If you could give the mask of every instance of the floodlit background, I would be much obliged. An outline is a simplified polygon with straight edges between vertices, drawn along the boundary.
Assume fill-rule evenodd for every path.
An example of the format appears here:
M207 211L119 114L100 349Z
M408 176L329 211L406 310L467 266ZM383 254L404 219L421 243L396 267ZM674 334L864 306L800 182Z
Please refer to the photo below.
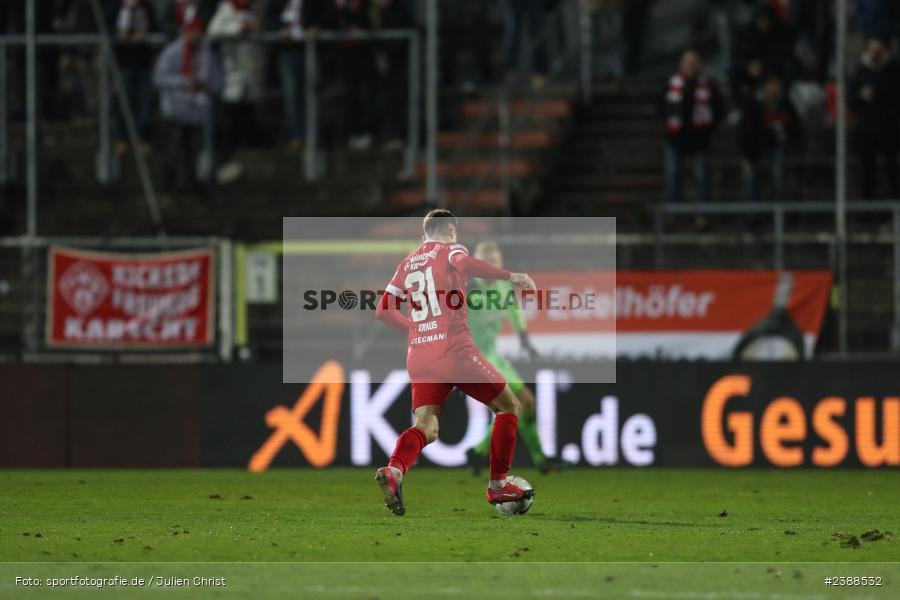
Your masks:
M0 339L7 356L45 354L46 250L53 244L129 252L217 245L219 282L238 302L222 307L237 314L219 321L222 345L203 359L276 355L280 350L277 293L243 304L250 287L244 269L272 268L258 252L247 265L233 261L247 246L277 241L282 216L418 216L430 205L446 205L465 216L617 216L620 269L812 269L832 272L834 283L814 349L816 355L886 354L900 349L900 286L897 208L898 88L896 3L885 0L830 2L729 0L436 2L407 0L218 2L209 0L91 0L5 3L0 12L0 160L2 257Z
M0 516L0 560L115 561L199 560L774 561L894 560L897 477L900 455L900 4L893 0L17 0L0 3L0 463L0 495L14 507ZM398 262L419 242L421 216L440 205L460 216L460 242L499 241L508 268L534 272L539 285L585 291L606 285L598 312L562 316L525 310L526 338L505 324L497 346L536 397L534 416L544 454L575 466L550 475L521 442L514 465L540 492L528 516L503 522L484 502L483 481L461 471L489 425L488 409L471 399L451 398L437 444L429 445L407 481L409 516L390 527L369 471L384 464L412 416L402 337L352 306L352 296L318 316L296 312L302 289L384 287ZM745 589L818 597L822 572L807 565L766 571L761 563L678 580L690 598L752 579ZM527 576L508 572L517 589L587 596L609 583L609 597L667 596L672 578L644 574L638 586L624 567L602 579L579 579L560 567L557 587L537 587L546 567ZM356 578L318 591L333 598L366 589ZM836 576L898 574L841 567Z
M283 358L284 381L309 382L328 360L338 361L348 383L355 372L378 382L403 366L402 350L376 320L330 311L311 328L295 328L296 291L381 282L419 237L417 222L430 206L448 206L463 218L463 243L499 239L508 266L537 272L547 287L588 290L601 270L616 270L615 291L604 295L606 320L525 312L540 358L531 362L508 323L497 346L532 381L563 381L537 390L539 399L614 378L615 362L645 361L650 371L677 362L786 361L813 372L825 361L895 361L900 347L900 209L897 199L900 98L896 2L680 1L329 1L92 0L5 3L0 44L0 356L11 365L94 365L173 364L190 379L218 367L265 370ZM78 464L71 443L41 459L21 450L5 464ZM716 378L666 392L691 405L701 402ZM105 450L90 454L96 465L130 460ZM255 409L236 401L263 428L266 399ZM206 464L207 457L172 457L173 463ZM854 387L849 396L889 393ZM213 455L214 464L243 462ZM900 462L891 448L884 464Z

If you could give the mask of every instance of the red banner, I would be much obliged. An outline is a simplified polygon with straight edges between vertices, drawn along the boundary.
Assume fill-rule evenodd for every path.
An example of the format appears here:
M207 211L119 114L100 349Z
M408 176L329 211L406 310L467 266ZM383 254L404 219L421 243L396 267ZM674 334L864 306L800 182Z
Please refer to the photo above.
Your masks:
M534 303L523 303L523 309L536 346L548 354L580 357L607 356L614 351L617 356L727 359L743 333L771 312L780 274L773 271L705 270L642 271L544 272L531 274L539 288L557 290L563 298L576 297L592 299L590 307L576 310L539 310ZM832 281L831 273L826 271L795 271L786 308L804 337L807 353L811 352L820 331ZM519 341L507 323L500 341L501 352L515 353Z
M47 328L47 342L49 346L92 349L140 349L181 348L207 346L213 343L213 308L215 295L213 251L208 248L169 253L134 255L95 252L54 247L49 250Z
M561 311L537 310L532 303L526 307L530 329L534 332L557 332L591 330L615 330L619 332L676 331L743 331L765 316L771 309L779 273L774 271L709 270L667 271L639 271L549 272L532 274L540 288L559 290L565 298L570 293L584 298L593 297L591 309ZM831 283L831 274L826 271L796 271L788 308L801 330L812 333L819 331Z

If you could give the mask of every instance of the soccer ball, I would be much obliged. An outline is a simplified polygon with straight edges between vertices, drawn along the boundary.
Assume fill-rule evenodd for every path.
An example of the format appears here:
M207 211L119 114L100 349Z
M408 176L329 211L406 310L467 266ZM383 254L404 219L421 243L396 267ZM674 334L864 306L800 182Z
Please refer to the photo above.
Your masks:
M527 513L533 503L533 497L520 500L500 503L494 505L498 513L504 516L520 515ZM507 481L520 488L526 490L534 489L524 478L517 476L508 476Z

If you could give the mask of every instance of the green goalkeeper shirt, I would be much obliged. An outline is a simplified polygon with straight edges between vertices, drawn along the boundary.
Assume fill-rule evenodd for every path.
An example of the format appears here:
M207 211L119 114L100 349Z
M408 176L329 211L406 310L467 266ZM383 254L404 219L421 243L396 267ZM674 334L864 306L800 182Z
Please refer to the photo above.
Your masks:
M494 353L496 349L496 341L502 328L504 320L508 318L515 330L519 332L526 330L526 320L516 300L514 286L507 280L485 280L474 278L474 284L469 290L468 324L475 344L485 354Z

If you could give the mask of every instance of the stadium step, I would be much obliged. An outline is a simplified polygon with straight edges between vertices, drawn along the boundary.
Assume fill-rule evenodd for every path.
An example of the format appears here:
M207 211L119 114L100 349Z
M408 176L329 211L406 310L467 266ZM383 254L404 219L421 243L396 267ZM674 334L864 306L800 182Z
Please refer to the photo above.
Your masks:
M455 209L460 208L471 209L479 211L502 211L507 206L507 195L500 189L482 189L474 191L462 190L450 190L445 193L444 199L447 206ZM392 205L400 207L413 208L424 206L427 200L425 191L418 189L407 189L405 190L396 190L390 194L389 199Z
M532 121L563 119L570 117L572 112L571 103L563 99L531 100L516 100L507 104L510 117ZM467 119L487 117L499 117L501 107L500 103L488 100L472 100L463 103L459 110L460 114Z
M497 131L492 131L474 134L462 131L447 131L439 134L438 139L439 147L443 150L458 150L468 147L497 150L503 141L501 133ZM552 130L545 129L529 129L513 133L508 147L515 151L522 150L535 150L546 149L555 143L557 137Z
M590 206L611 205L641 205L647 202L647 197L644 193L629 191L618 191L594 192L579 190L572 192L558 192L554 194L554 201L562 205L585 208Z
M570 177L556 177L550 180L553 184L553 188L561 192L569 190L591 192L596 192L627 189L631 191L641 192L658 190L662 188L663 182L660 174L641 174L625 173L623 174L578 175Z
M573 112L571 98L577 90L571 89L562 90L551 87L543 91L543 98L529 98L527 93L514 94L504 105L496 101L497 91L488 91L479 96L469 95L460 99L458 107L451 113L456 117L451 128L442 129L438 138L439 160L437 170L441 188L446 194L438 201L466 212L491 213L498 214L510 209L510 194L514 194L517 202L528 203L535 194L541 177L564 136ZM427 167L423 161L416 168L413 185L402 186L387 193L388 204L396 209L412 208L426 204L424 185ZM508 159L501 160L503 136L500 130L502 105L508 109L513 129L510 139Z
M499 159L490 160L478 159L454 162L450 161L439 161L437 165L437 172L440 177L450 179L465 179L480 178L499 179L504 177L525 178L538 174L538 165L536 161L530 159L513 157L503 165ZM422 162L418 167L416 173L418 177L424 177L426 173L426 165Z

